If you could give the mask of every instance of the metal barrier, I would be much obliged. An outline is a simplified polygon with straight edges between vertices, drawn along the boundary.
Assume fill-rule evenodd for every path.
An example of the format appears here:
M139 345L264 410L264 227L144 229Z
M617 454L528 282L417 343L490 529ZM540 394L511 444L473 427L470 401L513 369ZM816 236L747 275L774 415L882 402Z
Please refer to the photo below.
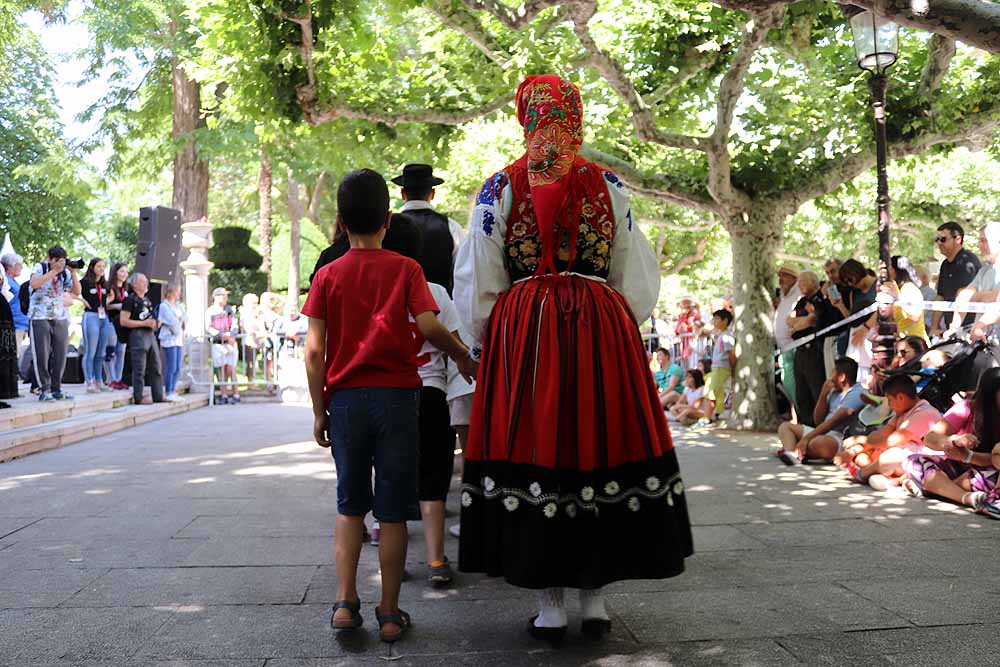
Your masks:
M212 353L217 337L208 335L186 337L185 353L188 360L187 375L192 386L205 387L209 392L209 404L214 405L216 388L261 388L272 390L280 398L288 388L307 390L308 386L305 376L304 359L304 337L287 336L279 333L255 334L239 334L229 336L236 340L237 364L243 359L247 380L222 380L216 376Z

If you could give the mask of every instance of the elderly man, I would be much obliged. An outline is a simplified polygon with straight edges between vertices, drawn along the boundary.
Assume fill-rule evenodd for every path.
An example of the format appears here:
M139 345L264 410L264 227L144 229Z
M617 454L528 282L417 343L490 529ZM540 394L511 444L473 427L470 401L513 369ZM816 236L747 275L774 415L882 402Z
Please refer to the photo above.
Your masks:
M120 325L130 331L128 344L132 367L132 380L133 400L136 405L142 405L145 380L148 376L152 394L152 401L156 403L165 401L162 367L156 335L158 324L152 303L148 296L149 282L147 276L141 273L135 273L132 279L132 293L126 297L122 305Z
M971 302L984 303L994 303L1000 295L1000 273L996 265L1000 257L1000 222L990 222L981 229L979 237L979 249L982 262L979 270L971 282L957 293L955 300L959 305ZM963 321L962 312L957 312L951 323L950 331L955 332L959 327L959 323ZM978 320L982 323L982 316ZM977 325L977 329L983 329Z
M778 300L773 319L774 335L779 350L783 350L791 345L793 341L788 325L788 320L802 296L797 284L799 274L789 266L784 265L778 269L778 281L779 285ZM782 385L789 400L794 404L795 400L795 375L794 370L795 350L781 351L781 379Z
M823 380L826 376L822 344L822 340L812 340L795 348L794 371L796 400L795 401L796 412L800 421L811 426L815 426L814 414L816 403L819 398ZM786 322L792 339L797 340L808 337L817 331L820 323L826 319L826 311L830 308L829 303L820 291L819 279L813 271L802 271L798 277L798 287L802 295Z
M20 283L17 279L23 271L23 257L14 253L7 253L0 257L0 262L6 276L6 286L10 293L9 302L12 311L17 347L19 358L27 343L29 322L26 313L21 310L19 294L20 290Z

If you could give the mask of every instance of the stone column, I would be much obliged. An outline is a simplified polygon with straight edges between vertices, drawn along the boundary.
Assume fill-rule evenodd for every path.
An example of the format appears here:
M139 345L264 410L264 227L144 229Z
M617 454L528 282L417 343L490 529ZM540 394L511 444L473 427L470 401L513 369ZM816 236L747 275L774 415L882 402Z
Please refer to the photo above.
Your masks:
M182 224L182 246L190 252L188 258L180 263L185 275L186 308L188 315L187 337L186 346L189 378L200 385L192 388L205 391L211 378L210 345L206 337L206 327L205 314L209 304L209 274L214 264L208 259L207 252L212 243L211 233L213 226L206 218Z

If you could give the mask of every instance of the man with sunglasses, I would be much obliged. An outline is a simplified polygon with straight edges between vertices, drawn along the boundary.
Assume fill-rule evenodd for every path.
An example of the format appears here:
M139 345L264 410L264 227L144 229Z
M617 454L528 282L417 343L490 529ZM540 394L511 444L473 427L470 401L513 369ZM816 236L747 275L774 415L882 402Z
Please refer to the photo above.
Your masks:
M945 258L941 265L937 285L937 301L954 302L960 290L971 284L981 267L981 262L975 254L964 248L964 230L957 222L947 222L938 227L935 242L938 249ZM941 311L934 311L929 334L939 337L946 329L951 328L952 313L945 313ZM975 315L967 315L962 324L971 325L975 319Z

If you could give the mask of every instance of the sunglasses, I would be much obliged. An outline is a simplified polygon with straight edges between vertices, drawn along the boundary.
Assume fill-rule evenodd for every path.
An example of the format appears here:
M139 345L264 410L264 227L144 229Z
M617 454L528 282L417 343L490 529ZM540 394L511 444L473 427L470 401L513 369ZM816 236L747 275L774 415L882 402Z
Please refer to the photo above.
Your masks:
M949 239L949 237L944 236L940 236L935 238L935 242L939 244L946 243Z

